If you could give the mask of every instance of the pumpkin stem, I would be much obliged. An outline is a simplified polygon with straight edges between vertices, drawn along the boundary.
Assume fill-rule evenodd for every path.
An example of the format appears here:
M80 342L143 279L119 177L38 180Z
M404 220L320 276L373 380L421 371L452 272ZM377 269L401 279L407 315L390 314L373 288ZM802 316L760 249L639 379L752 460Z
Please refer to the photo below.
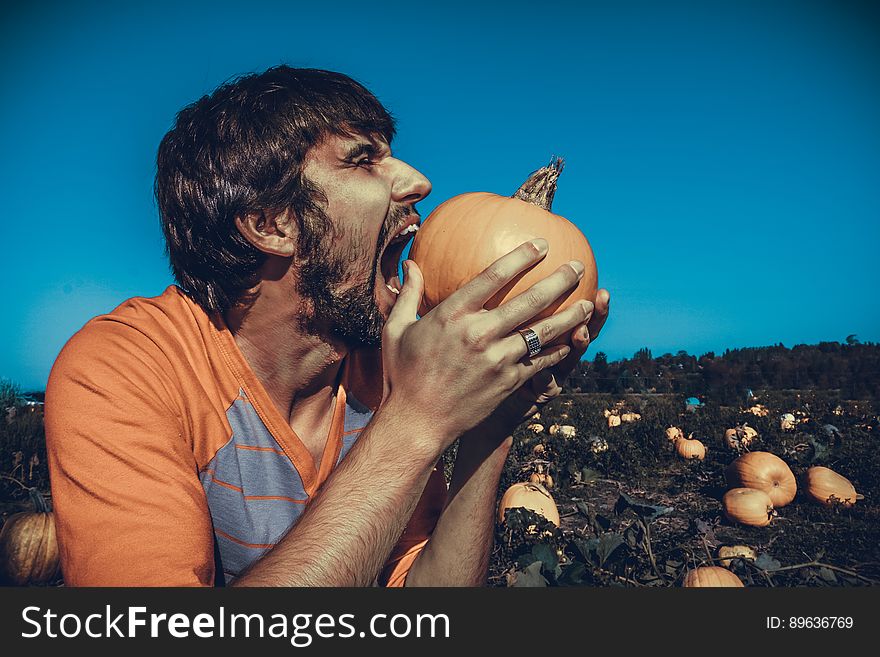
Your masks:
M46 513L50 511L50 507L45 498L36 487L30 487L28 491L31 501L34 505L35 509L37 513Z
M512 197L531 203L545 210L550 211L557 187L557 180L564 166L564 160L554 155L549 164L532 173Z

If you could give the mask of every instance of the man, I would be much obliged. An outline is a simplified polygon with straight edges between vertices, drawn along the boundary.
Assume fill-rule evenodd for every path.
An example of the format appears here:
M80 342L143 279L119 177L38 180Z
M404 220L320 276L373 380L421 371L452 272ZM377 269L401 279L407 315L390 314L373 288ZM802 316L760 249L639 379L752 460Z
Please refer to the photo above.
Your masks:
M68 342L53 368L47 390L46 428L64 580L73 585L485 585L498 480L518 422L561 391L557 383L579 360L591 336L596 336L607 314L608 294L601 290L596 311L582 304L530 326L544 342L568 334L572 345L547 348L529 358L525 339L515 330L578 282L580 263L566 265L521 296L488 313L482 304L517 274L542 258L548 244L541 238L517 248L417 322L423 279L416 263L404 261L405 283L396 277L398 258L420 220L415 207L431 190L428 179L392 155L393 121L375 97L355 81L337 73L280 66L227 84L183 110L159 147L156 193L171 266L178 282L157 298L136 298L91 321ZM445 448L461 438L449 491L439 463Z

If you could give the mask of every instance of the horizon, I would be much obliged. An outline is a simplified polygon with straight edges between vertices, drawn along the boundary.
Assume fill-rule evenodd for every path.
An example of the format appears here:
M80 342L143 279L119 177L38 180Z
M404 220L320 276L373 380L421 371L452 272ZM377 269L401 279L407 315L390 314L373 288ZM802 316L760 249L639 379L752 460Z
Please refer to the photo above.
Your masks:
M327 9L258 0L243 8L231 2L156 3L136 8L91 0L71 6L55 1L4 9L0 29L4 59L0 130L5 149L0 164L7 220L3 223L6 322L0 328L0 376L30 389L42 389L62 345L92 317L108 312L131 296L157 296L171 283L152 190L156 148L179 110L232 77L282 63L342 71L366 85L398 119L394 151L433 182L434 192L417 207L422 217L455 194L479 190L508 194L555 153L566 159L553 211L577 224L596 254L600 285L611 290L611 318L583 360L591 361L600 350L615 362L637 352L706 354L765 346L842 342L853 333L864 343L880 342L880 304L871 303L880 274L880 122L880 5L816 1L764 3L626 0L611 7L599 2L552 3L528 13L522 0L474 5L457 2L431 9L390 1L365 14L360 4L342 1ZM400 35L412 35L415 46L402 51Z

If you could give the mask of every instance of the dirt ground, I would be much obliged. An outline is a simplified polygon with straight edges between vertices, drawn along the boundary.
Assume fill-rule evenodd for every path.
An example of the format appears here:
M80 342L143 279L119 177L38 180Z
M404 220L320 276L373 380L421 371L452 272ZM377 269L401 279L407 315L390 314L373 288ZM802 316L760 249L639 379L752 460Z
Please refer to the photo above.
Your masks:
M698 566L719 565L718 547L744 544L756 550L757 560L735 559L729 566L747 586L860 586L880 582L880 483L877 476L880 458L877 410L868 402L837 399L830 393L760 391L753 403L763 405L769 413L762 418L739 408L706 404L688 412L683 396L639 395L567 395L546 406L537 420L545 429L537 434L522 425L504 473L500 493L515 481L525 481L540 463L554 478L553 494L562 519L558 529L527 511L513 510L505 525L499 523L490 571L490 584L500 586L588 585L593 586L680 586L687 571ZM723 443L724 430L745 422L760 434L748 450L770 452L784 459L798 480L798 492L793 502L780 509L769 526L760 528L734 524L723 516L721 499L728 487L723 471L740 454ZM847 477L864 497L853 506L822 507L803 493L803 475L812 464L826 466ZM686 461L676 454L664 431L674 425L706 445L706 459ZM628 411L641 414L639 420L610 427L603 411L616 409L619 415ZM575 438L547 434L552 424L575 426ZM783 430L780 420L782 413L793 413L799 421L792 429ZM540 442L546 449L541 459L536 458L533 449Z

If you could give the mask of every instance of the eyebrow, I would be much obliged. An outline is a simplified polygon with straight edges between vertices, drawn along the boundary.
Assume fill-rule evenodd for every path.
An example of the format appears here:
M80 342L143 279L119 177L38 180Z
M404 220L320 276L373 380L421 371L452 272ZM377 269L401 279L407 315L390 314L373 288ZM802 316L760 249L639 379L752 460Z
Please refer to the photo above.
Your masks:
M349 147L349 148L345 155L345 160L353 160L360 156L365 155L375 157L379 155L381 151L375 144L368 142L358 142Z

